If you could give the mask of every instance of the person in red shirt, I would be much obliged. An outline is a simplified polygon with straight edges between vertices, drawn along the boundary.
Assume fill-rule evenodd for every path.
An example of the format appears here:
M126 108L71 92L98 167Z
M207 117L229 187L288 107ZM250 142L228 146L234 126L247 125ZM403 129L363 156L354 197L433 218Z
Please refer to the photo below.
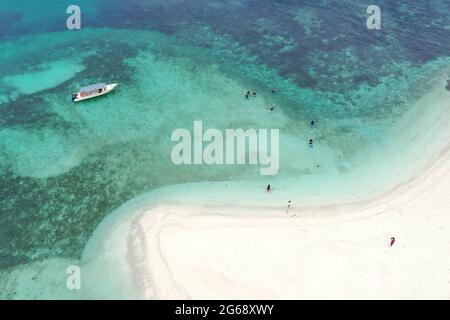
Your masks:
M395 237L391 237L390 247L392 247L394 244L396 240Z

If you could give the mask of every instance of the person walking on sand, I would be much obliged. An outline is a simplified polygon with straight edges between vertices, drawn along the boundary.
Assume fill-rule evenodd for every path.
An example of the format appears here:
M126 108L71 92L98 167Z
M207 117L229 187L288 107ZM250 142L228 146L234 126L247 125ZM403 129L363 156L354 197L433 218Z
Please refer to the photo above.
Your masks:
M395 237L391 237L390 241L391 239L390 243L390 247L394 247L393 246L396 240Z
M288 202L287 210L288 214L289 212L292 208L292 203L290 199Z
M287 211L287 215L290 217L296 217L297 215L293 213L291 215L290 212L292 211L293 205L291 200L288 201Z

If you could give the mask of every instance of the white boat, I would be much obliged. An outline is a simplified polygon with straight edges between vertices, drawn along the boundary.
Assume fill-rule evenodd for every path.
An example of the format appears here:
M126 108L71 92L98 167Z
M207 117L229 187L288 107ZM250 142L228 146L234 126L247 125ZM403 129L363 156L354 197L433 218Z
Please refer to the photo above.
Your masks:
M104 95L114 90L115 88L118 84L112 84L99 83L92 85L81 88L78 93L74 93L72 96L72 100L73 102L77 102Z

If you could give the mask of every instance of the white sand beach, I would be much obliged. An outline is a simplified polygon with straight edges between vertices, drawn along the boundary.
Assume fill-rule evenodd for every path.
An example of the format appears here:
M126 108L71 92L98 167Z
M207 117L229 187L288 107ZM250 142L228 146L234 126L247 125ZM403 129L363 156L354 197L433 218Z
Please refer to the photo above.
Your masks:
M450 193L450 154L448 150L425 172L410 182L377 199L339 208L326 207L313 210L293 210L289 218L284 210L267 210L261 218L261 210L240 208L168 206L160 206L141 215L134 221L134 232L129 233L128 256L139 297L157 299L315 299L450 299ZM390 248L390 237L396 237L396 243Z

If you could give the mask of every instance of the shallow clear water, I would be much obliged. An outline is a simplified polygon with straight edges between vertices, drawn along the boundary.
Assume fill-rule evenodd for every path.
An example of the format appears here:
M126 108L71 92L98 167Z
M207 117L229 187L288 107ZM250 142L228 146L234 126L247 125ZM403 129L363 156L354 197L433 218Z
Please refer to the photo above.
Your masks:
M359 159L362 151L385 143L385 133L429 87L435 71L439 71L450 54L450 4L446 1L378 1L383 13L382 31L369 31L366 27L366 5L355 1L175 1L77 1L82 9L82 31L65 31L65 10L70 1L26 1L19 3L6 0L0 6L0 269L53 257L78 258L93 231L106 215L126 201L140 194L173 184L202 181L264 180L255 166L174 166L170 160L171 132L178 128L192 129L194 120L203 120L205 126L213 128L281 128L281 154L280 173L272 179L344 174L363 164ZM100 82L119 82L119 89L110 95L75 105L70 101L70 94L83 85ZM247 101L244 97L246 90L256 91L258 96ZM314 138L316 146L312 151L308 146L309 138ZM318 121L315 129L308 127L311 120ZM273 87L280 92L276 95L270 94ZM269 106L276 106L275 112L268 112Z

